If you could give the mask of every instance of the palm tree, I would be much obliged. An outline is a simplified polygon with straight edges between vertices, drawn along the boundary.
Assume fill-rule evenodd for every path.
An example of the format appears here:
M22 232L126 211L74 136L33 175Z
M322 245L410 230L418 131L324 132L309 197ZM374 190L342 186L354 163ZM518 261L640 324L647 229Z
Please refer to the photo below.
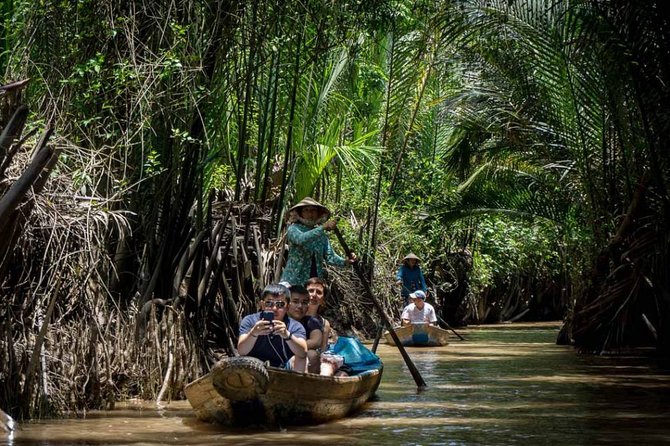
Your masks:
M468 205L455 210L461 213L471 208L507 209L551 218L562 224L561 214L581 215L575 223L590 226L593 240L589 256L598 260L589 288L578 296L572 323L575 340L585 350L607 349L644 336L641 330L659 333L658 326L666 327L666 281L657 269L666 257L664 226L667 205L665 189L666 163L658 142L666 119L663 115L652 118L651 104L666 100L665 90L658 82L665 67L660 56L667 47L661 36L668 23L652 12L660 6L651 1L639 6L607 2L546 3L542 1L492 2L462 2L443 19L445 40L455 49L466 81L463 94L455 95L449 103L456 130L447 161L470 175L461 188Z

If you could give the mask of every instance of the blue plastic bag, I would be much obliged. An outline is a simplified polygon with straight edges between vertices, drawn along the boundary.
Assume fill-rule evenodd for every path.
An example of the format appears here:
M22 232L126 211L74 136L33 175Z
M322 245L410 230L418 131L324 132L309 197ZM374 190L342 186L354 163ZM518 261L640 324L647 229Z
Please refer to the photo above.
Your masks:
M361 343L357 338L344 336L339 336L337 342L329 348L328 353L340 355L344 357L344 363L352 369L350 375L359 374L369 370L379 369L382 364L380 358Z

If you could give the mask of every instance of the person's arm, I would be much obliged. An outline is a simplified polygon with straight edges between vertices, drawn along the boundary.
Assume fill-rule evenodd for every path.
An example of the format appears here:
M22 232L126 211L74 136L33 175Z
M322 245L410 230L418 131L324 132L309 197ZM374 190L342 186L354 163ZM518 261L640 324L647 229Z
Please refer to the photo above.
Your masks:
M289 242L298 245L304 245L313 240L315 240L321 237L327 237L324 230L322 226L316 226L313 228L304 232L299 229L296 224L292 224L288 226L287 233L287 238Z
M326 351L328 347L328 344L332 330L329 321L324 318L322 343L320 347L322 351Z
M255 344L257 339L257 335L255 335L250 332L239 337L237 348L240 355L244 356L249 354L253 348Z
M306 341L307 349L310 350L316 350L316 349L321 347L321 345L323 337L323 332L319 330L313 330L310 334L308 339Z
M272 323L261 319L255 322L249 315L242 320L240 328L240 333L237 348L240 355L248 355L253 348L257 340L258 336L267 335L270 333L272 327Z
M433 306L431 305L428 312L427 317L427 322L431 325L436 325L437 323L437 318L435 310ZM425 304L428 305L430 304Z
M405 285L405 269L403 265L401 265L398 270L396 274L396 284L400 286L400 291L401 295L405 292L409 291Z
M342 257L336 254L333 250L329 240L326 239L325 255L326 263L342 267L346 264L346 260Z
M310 331L309 337L306 340L308 350L315 350L321 347L322 342L324 334L324 328L320 321L315 317L310 317L307 322L307 327Z
M305 358L307 353L306 332L300 323L292 324L293 331L289 331L289 329L283 321L275 320L274 325L273 333L280 336L286 343L297 358Z
M291 336L283 338L287 343L287 344L296 357L301 358L306 358L307 352L307 346L305 338L301 338L291 333Z
M409 305L404 308L402 313L401 316L401 325L407 325L411 324L411 320L409 314L410 309L410 305Z
M404 278L403 275L404 268L401 265L398 270L396 274L396 280L398 284L402 284Z
M286 344L294 354L292 367L294 371L302 373L306 372L307 368L307 353L306 332L303 326L298 322L291 323L289 319L289 326L284 325L284 330L280 332L280 335Z

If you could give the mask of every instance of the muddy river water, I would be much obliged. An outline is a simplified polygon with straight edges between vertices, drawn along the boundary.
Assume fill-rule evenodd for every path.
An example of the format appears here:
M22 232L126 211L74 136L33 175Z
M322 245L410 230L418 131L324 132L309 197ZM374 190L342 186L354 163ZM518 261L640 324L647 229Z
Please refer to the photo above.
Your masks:
M408 352L429 388L418 393L413 379L396 348L381 343L378 352L385 364L384 375L376 397L353 417L320 426L233 430L197 421L187 401L174 401L160 408L149 402L120 403L114 411L88 412L85 417L24 423L10 436L0 436L0 445L250 445L254 444L373 445L642 445L670 444L670 373L656 365L653 359L633 355L620 357L577 355L572 347L555 345L559 323L544 323L470 327L458 331L467 339L463 342L454 337L448 346L436 348L409 348Z

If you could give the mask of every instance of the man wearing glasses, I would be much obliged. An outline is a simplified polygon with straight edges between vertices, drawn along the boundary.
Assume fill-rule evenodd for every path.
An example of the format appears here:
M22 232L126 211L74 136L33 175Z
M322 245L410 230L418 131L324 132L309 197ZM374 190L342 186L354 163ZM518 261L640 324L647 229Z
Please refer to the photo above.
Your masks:
M291 296L288 308L288 313L289 317L300 322L304 328L306 332L307 358L308 372L315 373L320 373L320 348L322 344L323 332L323 324L315 317L307 315L308 308L311 303L309 292L302 285L292 285L290 288Z
M258 305L262 311L245 316L240 323L238 350L240 355L253 356L275 367L285 367L291 357L295 356L294 365L294 371L305 371L307 353L306 332L301 323L289 317L287 313L287 306L291 297L290 291L286 286L279 284L270 284L263 291Z

